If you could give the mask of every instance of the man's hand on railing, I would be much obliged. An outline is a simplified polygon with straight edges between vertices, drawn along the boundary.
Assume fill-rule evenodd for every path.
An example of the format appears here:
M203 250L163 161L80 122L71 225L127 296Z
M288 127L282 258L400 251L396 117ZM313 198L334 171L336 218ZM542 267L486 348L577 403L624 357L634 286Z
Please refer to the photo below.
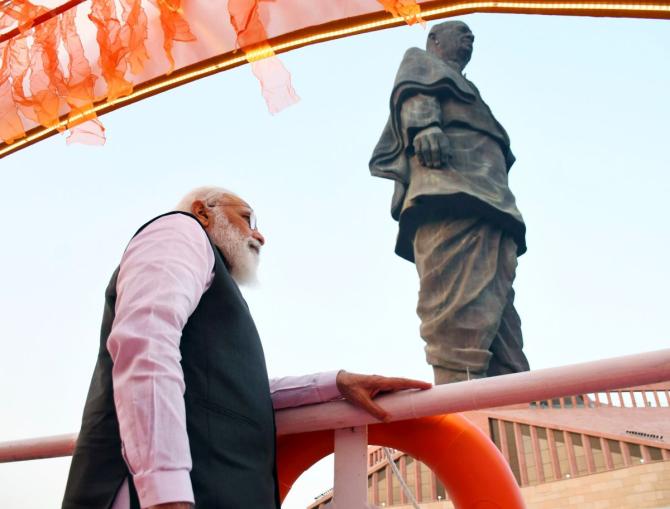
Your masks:
M366 375L347 372L343 370L337 374L336 382L338 389L344 398L354 405L366 411L378 419L385 422L390 418L389 414L379 405L373 401L374 397L383 392L391 392L408 389L419 389L423 390L431 388L432 384L427 382L403 378L387 377L376 375Z

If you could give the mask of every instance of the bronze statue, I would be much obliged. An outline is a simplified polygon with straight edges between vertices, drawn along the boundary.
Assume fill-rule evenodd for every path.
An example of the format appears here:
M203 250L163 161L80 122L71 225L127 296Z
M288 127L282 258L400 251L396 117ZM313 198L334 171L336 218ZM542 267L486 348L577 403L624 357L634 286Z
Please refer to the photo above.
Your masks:
M397 74L390 101L390 117L370 161L371 175L395 180L395 190L392 201L392 216L400 223L395 253L415 263L420 280L417 312L421 320L421 336L425 340L426 361L434 367L435 383L440 384L528 370L529 364L524 354L520 320L514 306L513 284L518 256L526 251L524 222L509 188L507 174L514 161L508 136L482 99L477 88L461 74L472 55L474 36L466 24L459 21L449 21L431 27L425 51L412 47L406 52Z

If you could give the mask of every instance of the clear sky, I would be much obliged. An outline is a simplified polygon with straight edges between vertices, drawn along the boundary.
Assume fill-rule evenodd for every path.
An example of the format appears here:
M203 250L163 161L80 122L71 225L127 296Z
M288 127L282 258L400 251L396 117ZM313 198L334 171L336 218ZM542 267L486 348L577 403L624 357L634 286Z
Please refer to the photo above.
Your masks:
M109 135L106 147L66 146L63 136L50 139L0 161L3 248L0 252L0 409L0 441L77 431L96 354L104 289L129 238L143 222L169 209L192 187L211 183L233 189L253 205L267 243L262 255L260 287L245 292L262 337L271 376L339 369L432 379L425 361L415 311L418 283L414 266L393 254L397 226L389 216L392 183L370 177L366 164L388 115L388 96L400 58L408 46L423 46L427 31L415 25L304 48L282 56L302 102L275 116L269 115L250 69L243 67L181 87L102 117ZM670 162L668 148L670 32L668 22L507 15L465 16L476 37L474 55L466 71L509 134L517 159L509 178L528 227L528 253L520 258L515 286L529 360L533 369L667 348ZM69 458L0 466L0 507L12 509L47 509L59 506L69 463ZM333 483L328 463L301 478L284 506L289 509L303 508Z

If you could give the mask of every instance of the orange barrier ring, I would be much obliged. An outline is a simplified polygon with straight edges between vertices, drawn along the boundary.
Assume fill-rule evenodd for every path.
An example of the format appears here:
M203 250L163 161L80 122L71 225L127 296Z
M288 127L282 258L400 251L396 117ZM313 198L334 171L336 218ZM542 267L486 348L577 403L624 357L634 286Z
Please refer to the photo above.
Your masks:
M470 421L457 413L389 423L369 425L368 440L370 444L385 446L400 450L423 462L432 469L443 484L456 508L463 509L525 509L520 490L507 463L500 452L489 438ZM301 474L316 462L334 451L334 430L326 430L300 434L279 436L277 442L277 460L280 495L282 502L294 483Z

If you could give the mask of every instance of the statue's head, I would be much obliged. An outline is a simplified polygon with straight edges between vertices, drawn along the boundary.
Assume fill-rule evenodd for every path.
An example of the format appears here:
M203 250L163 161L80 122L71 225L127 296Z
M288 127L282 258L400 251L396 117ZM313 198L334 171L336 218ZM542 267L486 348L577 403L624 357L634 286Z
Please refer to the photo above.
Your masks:
M444 61L454 61L459 63L464 68L470 60L473 50L474 36L469 27L463 21L449 21L432 26L428 35L426 47L427 51L437 56Z

